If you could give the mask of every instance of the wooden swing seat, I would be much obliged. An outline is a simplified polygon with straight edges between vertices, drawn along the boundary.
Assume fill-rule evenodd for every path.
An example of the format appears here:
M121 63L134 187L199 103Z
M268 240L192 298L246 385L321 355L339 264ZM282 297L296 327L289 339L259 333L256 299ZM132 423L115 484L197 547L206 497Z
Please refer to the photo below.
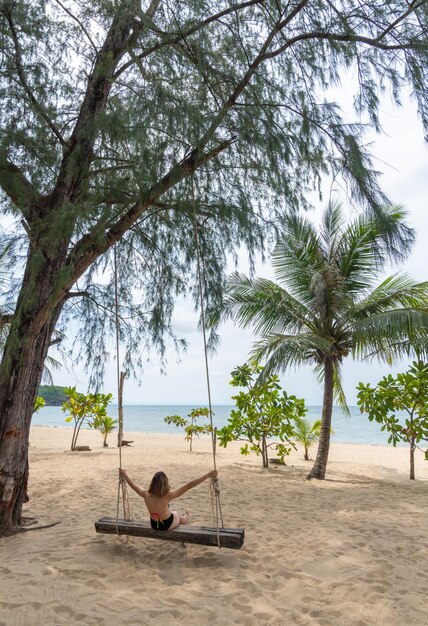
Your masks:
M97 533L128 535L163 540L211 546L218 546L217 535L217 529L210 527L180 525L177 529L165 531L153 530L148 521L128 520L104 517L95 522L95 528ZM220 546L224 548L239 549L242 547L244 540L244 529L219 528Z

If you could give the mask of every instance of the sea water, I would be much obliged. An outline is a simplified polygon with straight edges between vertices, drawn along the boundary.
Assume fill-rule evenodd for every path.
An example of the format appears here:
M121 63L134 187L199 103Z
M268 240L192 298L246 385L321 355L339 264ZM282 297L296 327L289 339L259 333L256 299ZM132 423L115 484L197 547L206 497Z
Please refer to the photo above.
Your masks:
M125 405L124 410L124 433L137 432L175 434L183 433L183 429L164 423L164 417L171 415L179 415L186 418L195 405ZM387 445L388 434L382 431L379 424L370 422L365 414L361 414L358 406L350 406L350 417L344 415L338 407L333 408L332 427L334 432L331 437L332 442L362 444ZM65 422L66 415L62 412L61 407L45 407L33 416L32 424L54 427L69 427L72 425ZM226 424L233 406L227 405L213 405L213 422L215 427L220 428ZM306 418L312 422L321 417L322 406L309 406ZM117 419L117 406L112 404L108 409L108 415ZM197 423L203 424L209 419L201 417Z

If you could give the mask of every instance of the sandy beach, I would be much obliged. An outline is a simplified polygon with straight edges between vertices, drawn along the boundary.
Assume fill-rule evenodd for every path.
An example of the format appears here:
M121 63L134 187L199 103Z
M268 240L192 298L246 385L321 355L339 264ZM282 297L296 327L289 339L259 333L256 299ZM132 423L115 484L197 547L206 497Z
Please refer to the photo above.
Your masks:
M225 527L245 527L245 544L239 551L94 533L94 521L104 515L116 516L118 452L115 433L109 437L111 448L103 449L99 432L82 431L78 443L91 445L91 452L70 452L71 429L34 427L31 434L30 459L30 501L25 507L25 515L37 517L39 525L60 521L56 526L0 539L0 626L145 625L289 625L356 626L377 625L414 626L426 624L428 535L428 464L418 452L415 482L408 479L408 448L332 444L327 481L305 481L311 463L304 462L301 450L292 454L286 467L272 466L263 470L259 457L241 457L238 444L217 451ZM210 439L196 440L191 454L182 436L126 433L126 438L135 440L132 447L122 449L122 464L136 481L146 486L154 472L161 468L167 473L173 488L213 468ZM194 525L212 525L212 502L207 482L177 500L180 509L189 509ZM143 501L131 491L131 504L134 519L147 519Z

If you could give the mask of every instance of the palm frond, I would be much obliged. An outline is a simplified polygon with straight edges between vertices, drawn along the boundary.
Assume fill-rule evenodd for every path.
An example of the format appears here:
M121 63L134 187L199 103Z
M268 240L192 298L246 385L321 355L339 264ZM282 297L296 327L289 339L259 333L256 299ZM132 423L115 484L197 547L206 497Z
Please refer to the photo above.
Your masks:
M338 405L341 409L344 415L350 417L351 415L346 399L346 395L343 388L342 383L341 367L336 362L334 365L333 380L333 389L334 397Z
M349 224L342 234L342 236L338 242L335 257L340 273L346 282L346 288L349 294L359 294L373 283L378 273L380 266L378 262L378 256L376 248L373 244L373 238L371 222L366 218L360 217Z
M415 230L406 224L406 219L407 213L401 205L389 205L382 211L378 211L374 218L374 225L377 231L377 235L376 242L378 246L377 250L382 264L387 260L398 263L402 263L409 255L415 241Z
M304 327L311 326L311 320L306 317L308 312L304 305L294 298L277 284L267 279L257 279L253 280L239 273L235 273L229 279L226 288L223 302L224 310L224 316L232 319L244 328L252 328L258 334L291 331L299 332Z
M293 419L294 424L293 429L295 434L294 439L303 443L308 442L306 443L310 444L318 438L320 433L321 424L321 420L316 420L312 423L307 419L303 418L299 416L295 416Z
M53 374L52 370L57 370L61 369L62 365L58 360L48 355L45 360L45 363L42 376L42 381L50 386L54 384Z
M400 358L414 356L421 358L428 358L428 310L397 309L376 315L356 323L354 334L354 344L353 353L356 358L377 358L391 363Z
M414 231L404 223L405 213L400 206L389 206L378 212L375 217L364 214L353 220L343 232L343 236L337 251L337 260L342 274L346 279L348 292L356 293L370 286L384 266L386 261L401 261L408 255L414 241Z
M341 204L330 201L322 216L321 229L321 239L322 239L325 251L325 256L329 263L335 261L337 244L345 227L345 222Z
M301 302L308 303L311 299L310 285L314 274L322 272L325 267L326 263L323 253L322 242L314 226L304 219L297 216L291 216L285 222L287 228L275 247L272 256L272 263L277 281L282 284L286 285L288 291Z
M287 335L273 334L264 336L254 344L249 355L258 360L266 360L265 367L263 371L264 376L273 373L285 372L292 365L296 366L308 363L316 363L319 358L319 354L331 348L331 344L322 337L317 336L311 333L306 334L292 335Z
M411 278L403 274L397 274L388 277L363 299L354 306L354 315L356 320L367 318L399 308L412 309L419 309L428 308L428 282L417 283Z

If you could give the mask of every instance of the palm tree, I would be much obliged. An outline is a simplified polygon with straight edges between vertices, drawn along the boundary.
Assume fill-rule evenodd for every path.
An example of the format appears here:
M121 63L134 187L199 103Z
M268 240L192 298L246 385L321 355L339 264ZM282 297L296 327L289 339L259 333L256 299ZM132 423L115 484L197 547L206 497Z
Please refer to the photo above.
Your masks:
M295 417L293 429L294 433L293 439L304 446L304 460L309 460L309 449L313 444L317 442L320 436L321 428L321 420L315 420L312 425L309 420L299 417Z
M113 431L115 427L119 420L117 420L105 415L106 416L97 417L94 421L94 428L100 431L103 437L103 447L108 447L107 440L108 435Z
M242 327L252 328L261 338L253 347L252 357L267 360L263 374L285 371L290 365L313 364L319 380L324 385L320 438L316 460L307 478L324 479L329 451L333 398L349 414L340 378L341 365L345 357L374 358L391 363L394 359L414 353L421 355L427 352L428 322L428 282L417 283L405 275L392 275L375 286L381 270L390 259L402 260L409 252L414 239L413 231L404 224L404 211L397 206L377 212L376 218L363 215L346 224L340 205L329 204L325 212L319 229L301 216L284 216L283 233L273 252L273 264L277 282L264 279L251 279L239 273L233 274L227 283L223 316L231 318Z

